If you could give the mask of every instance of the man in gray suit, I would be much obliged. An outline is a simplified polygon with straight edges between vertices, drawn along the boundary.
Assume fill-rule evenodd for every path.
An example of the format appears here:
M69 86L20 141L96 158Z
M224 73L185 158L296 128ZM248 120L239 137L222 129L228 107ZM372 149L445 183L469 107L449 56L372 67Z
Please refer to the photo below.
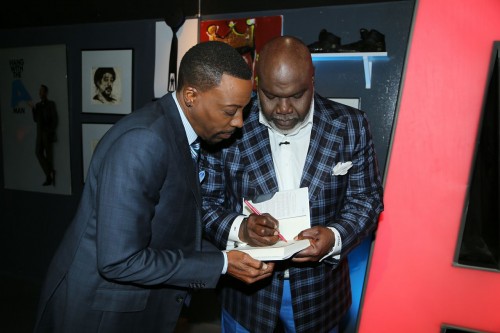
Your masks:
M226 273L248 284L271 276L273 265L260 262L239 251L222 252L210 244L202 241L200 183L203 179L198 173L197 161L192 155L190 144L200 138L212 145L230 137L235 130L243 125L243 108L249 101L252 88L251 73L243 59L232 47L220 42L208 42L196 45L186 53L180 64L178 90L136 111L117 122L100 141L93 155L79 208L50 265L41 296L35 332L172 332L183 307L188 302L191 289L215 288L221 275Z

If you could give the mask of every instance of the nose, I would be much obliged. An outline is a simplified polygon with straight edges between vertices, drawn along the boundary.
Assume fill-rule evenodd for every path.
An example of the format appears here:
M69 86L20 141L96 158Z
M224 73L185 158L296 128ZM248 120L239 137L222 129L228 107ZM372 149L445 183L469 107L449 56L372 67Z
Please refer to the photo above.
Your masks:
M283 114L291 113L291 105L289 99L290 98L281 98L279 99L278 108L278 113Z
M232 119L230 123L230 124L232 127L241 128L243 125L243 113L241 110L237 112L236 113Z

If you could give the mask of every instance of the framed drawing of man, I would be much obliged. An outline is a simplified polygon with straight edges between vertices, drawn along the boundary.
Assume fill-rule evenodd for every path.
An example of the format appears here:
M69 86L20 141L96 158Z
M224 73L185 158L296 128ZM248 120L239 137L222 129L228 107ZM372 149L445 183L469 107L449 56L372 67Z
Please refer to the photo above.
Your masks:
M87 113L126 114L131 112L132 108L132 55L133 51L129 49L123 50L86 50L82 51L82 112Z

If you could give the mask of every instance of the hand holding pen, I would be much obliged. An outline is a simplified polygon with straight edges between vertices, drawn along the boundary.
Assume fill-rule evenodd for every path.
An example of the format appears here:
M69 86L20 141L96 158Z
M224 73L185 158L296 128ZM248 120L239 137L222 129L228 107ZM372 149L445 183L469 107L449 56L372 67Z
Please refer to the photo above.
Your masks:
M255 214L258 215L262 215L259 210L252 205L249 201L245 199L244 202L247 207ZM278 232L278 236L282 241L287 242L286 238L281 234L277 228L274 229Z

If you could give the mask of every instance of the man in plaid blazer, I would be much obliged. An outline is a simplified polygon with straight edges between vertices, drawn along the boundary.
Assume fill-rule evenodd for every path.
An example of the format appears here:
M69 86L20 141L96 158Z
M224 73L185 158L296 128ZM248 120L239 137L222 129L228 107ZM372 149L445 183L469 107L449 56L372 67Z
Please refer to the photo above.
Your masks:
M251 214L247 219L242 215L244 198L253 198L257 195L308 186L311 222L311 227L302 231L297 238L310 238L311 246L297 254L293 259L277 262L272 277L250 286L229 277L222 280L221 298L223 309L222 325L224 332L273 332L280 325L288 332L333 332L351 304L351 295L347 254L375 229L379 213L383 210L381 181L367 117L362 111L328 100L314 93L314 70L309 50L301 41L293 37L284 36L270 41L261 51L257 65L258 93L249 103L246 118L241 133L204 157L203 166L207 175L202 184L203 210L206 236L221 249L230 244L248 243L254 245L272 244L278 241L276 229L278 222L272 216Z

